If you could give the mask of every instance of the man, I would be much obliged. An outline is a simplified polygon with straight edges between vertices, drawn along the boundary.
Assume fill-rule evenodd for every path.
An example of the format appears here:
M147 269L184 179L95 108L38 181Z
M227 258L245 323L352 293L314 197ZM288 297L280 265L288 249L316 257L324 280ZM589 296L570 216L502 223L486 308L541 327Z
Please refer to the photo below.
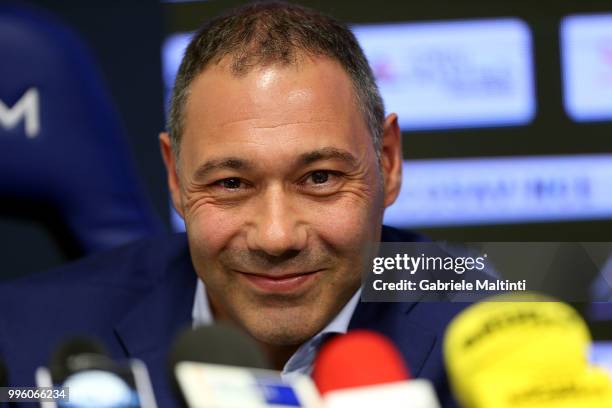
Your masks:
M295 372L310 373L317 349L325 335L362 327L380 331L395 341L414 375L431 378L444 405L452 404L441 360L441 333L459 307L451 304L380 304L359 302L361 271L382 240L409 241L417 237L381 227L384 209L396 200L401 184L401 137L396 114L384 115L383 105L370 68L352 33L343 25L316 12L284 3L251 4L209 22L196 34L187 49L176 80L168 131L160 136L161 151L168 171L168 183L174 205L185 221L187 234L144 241L4 288L0 308L20 303L20 310L2 320L0 348L12 370L12 384L30 383L34 366L44 364L55 344L71 334L88 333L102 339L114 357L139 356L149 365L160 406L171 406L173 399L166 384L165 357L171 340L179 327L225 320L235 323L259 343L275 367L290 375Z

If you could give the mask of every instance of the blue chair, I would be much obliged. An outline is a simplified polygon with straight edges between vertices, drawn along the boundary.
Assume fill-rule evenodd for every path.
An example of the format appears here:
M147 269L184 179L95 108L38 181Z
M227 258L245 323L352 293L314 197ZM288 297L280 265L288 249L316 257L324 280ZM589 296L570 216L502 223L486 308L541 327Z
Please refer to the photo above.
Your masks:
M152 208L137 178L127 144L124 130L92 57L86 47L76 35L44 11L15 4L0 4L0 209L2 201L27 210L36 218L39 213L49 212L58 216L52 221L61 223L79 248L79 256L102 250L162 231L164 227Z

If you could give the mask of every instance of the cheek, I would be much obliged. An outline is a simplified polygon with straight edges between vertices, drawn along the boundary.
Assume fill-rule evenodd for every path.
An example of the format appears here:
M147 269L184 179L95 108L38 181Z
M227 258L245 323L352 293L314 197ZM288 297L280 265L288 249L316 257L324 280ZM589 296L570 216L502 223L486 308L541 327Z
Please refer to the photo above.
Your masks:
M330 205L321 205L316 212L317 216L313 218L312 227L320 238L339 250L352 251L360 250L362 245L380 239L377 235L380 229L382 210L379 197L375 196L357 197L351 196Z
M243 221L240 217L240 213L217 208L212 206L202 206L195 211L186 215L186 226L192 250L197 252L191 255L196 259L210 262L220 251L226 247L233 237L239 234Z

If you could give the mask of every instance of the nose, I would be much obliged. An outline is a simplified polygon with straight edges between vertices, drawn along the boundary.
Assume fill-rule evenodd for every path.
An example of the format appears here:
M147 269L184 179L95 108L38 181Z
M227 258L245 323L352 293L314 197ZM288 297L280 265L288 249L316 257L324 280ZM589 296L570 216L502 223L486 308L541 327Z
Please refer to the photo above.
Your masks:
M301 219L300 209L295 206L289 193L280 187L269 188L267 192L258 198L258 204L254 212L252 225L247 234L247 245L251 251L261 251L271 256L277 257L292 252L298 252L306 248L307 234L305 223Z

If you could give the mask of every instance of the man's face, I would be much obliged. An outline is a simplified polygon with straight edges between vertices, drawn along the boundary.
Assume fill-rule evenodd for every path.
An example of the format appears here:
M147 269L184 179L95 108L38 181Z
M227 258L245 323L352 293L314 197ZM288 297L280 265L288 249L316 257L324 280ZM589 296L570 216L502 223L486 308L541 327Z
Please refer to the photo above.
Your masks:
M166 135L162 137L162 149L169 171L169 182L175 206L185 221L191 254L196 272L204 282L214 313L231 318L259 341L275 345L295 345L301 343L323 328L351 297L359 286L364 263L372 254L373 243L379 241L384 207L394 200L397 192L388 182L399 184L398 164L390 165L387 155L399 153L399 133L395 116L387 121L385 134L396 132L397 146L383 149L382 167L378 162L366 124L356 104L351 81L340 65L331 59L303 57L297 65L256 67L243 76L233 76L226 61L207 67L191 84L187 105L177 173Z

